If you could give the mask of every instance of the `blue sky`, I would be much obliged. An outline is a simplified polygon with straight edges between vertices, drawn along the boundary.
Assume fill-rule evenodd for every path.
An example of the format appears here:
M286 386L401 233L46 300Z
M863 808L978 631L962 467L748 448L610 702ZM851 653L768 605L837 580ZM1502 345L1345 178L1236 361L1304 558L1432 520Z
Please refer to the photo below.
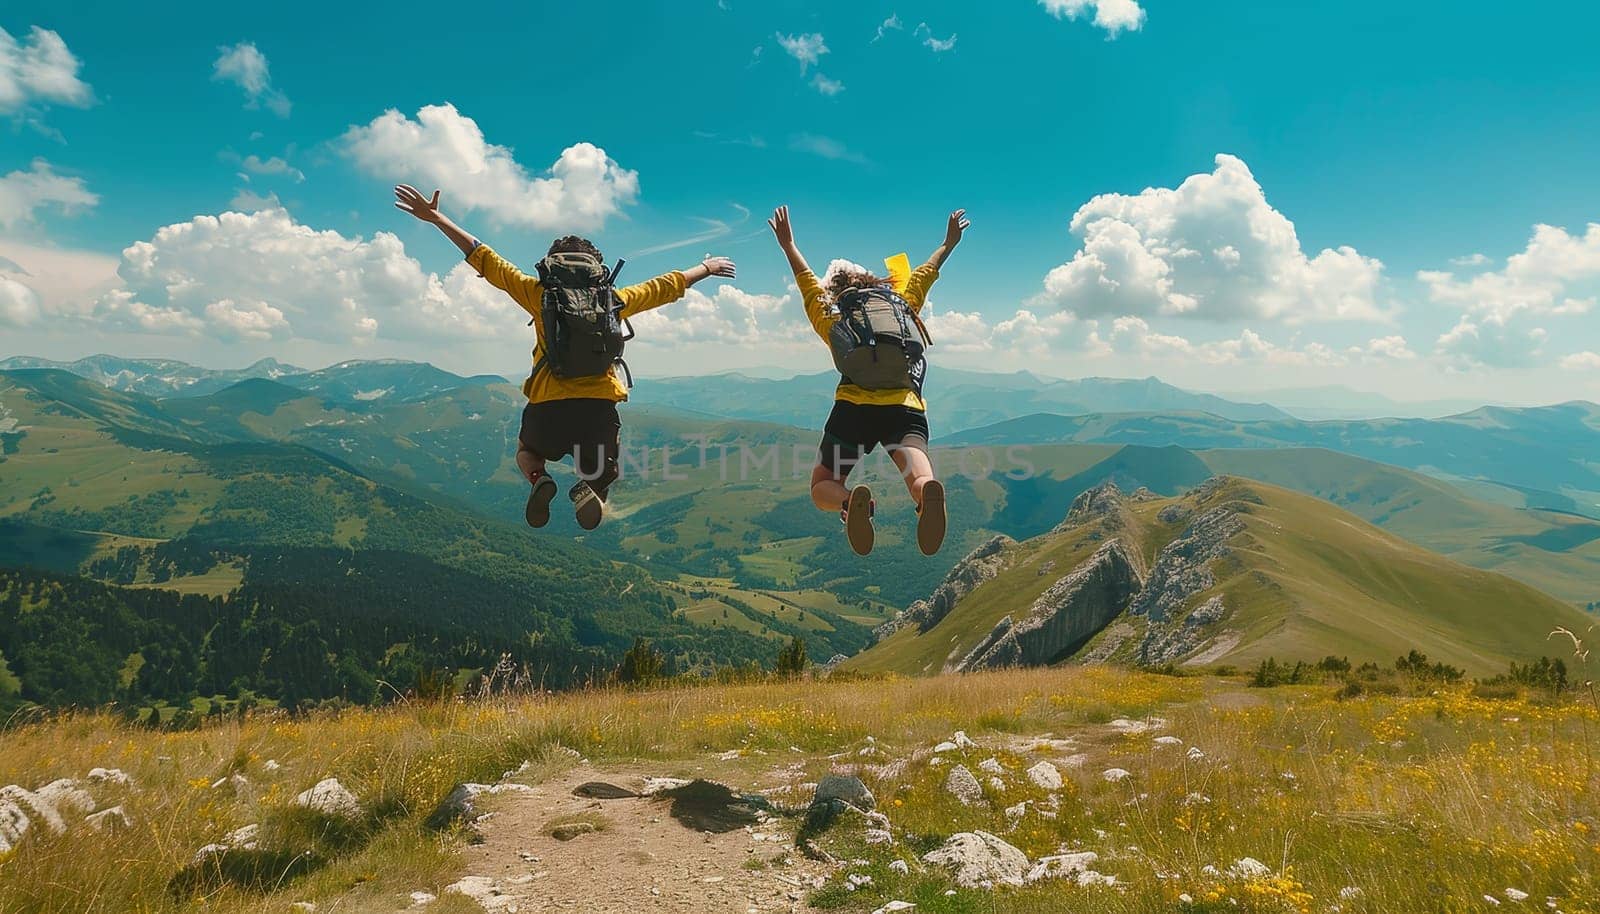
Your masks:
M161 18L119 2L10 3L0 18L0 350L59 357L109 351L231 366L265 354L308 365L377 355L425 358L452 369L520 372L529 340L511 307L458 268L450 245L388 205L395 180L442 187L447 211L514 259L529 265L553 233L582 229L639 277L724 252L739 261L740 275L644 322L634 369L671 375L736 367L826 368L762 221L776 203L792 205L801 246L819 268L837 256L869 264L903 249L920 259L937 243L948 210L967 207L975 225L934 292L935 362L1066 375L1158 376L1189 387L1237 390L1342 383L1403 398L1465 396L1529 402L1600 396L1600 337L1592 310L1600 279L1600 197L1591 141L1600 131L1600 66L1591 50L1600 10L1514 10L1495 3L1201 3L1166 0L1010 0L984 5L957 2L476 4L462 15L438 6L164 4Z

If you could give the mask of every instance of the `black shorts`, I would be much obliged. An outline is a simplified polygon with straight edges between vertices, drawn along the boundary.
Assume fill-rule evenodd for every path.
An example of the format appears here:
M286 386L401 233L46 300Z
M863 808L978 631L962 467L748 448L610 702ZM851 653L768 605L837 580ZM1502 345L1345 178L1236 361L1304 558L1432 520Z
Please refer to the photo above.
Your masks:
M926 412L905 406L863 405L837 400L826 423L818 457L819 463L840 477L846 477L863 455L870 453L880 444L892 450L902 447L928 451L930 433Z
M527 405L523 411L519 439L522 447L549 461L557 461L573 455L577 471L603 499L617 477L621 425L616 403L610 400L589 398L556 400Z

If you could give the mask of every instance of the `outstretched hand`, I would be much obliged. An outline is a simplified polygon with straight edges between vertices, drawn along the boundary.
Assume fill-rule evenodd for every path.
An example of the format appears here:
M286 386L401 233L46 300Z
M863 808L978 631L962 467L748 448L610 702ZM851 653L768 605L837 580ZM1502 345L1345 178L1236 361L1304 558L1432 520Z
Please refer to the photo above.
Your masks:
M970 226L970 221L965 218L965 209L960 209L950 214L948 219L945 239L944 243L947 248L954 248L962 239L964 231Z
M437 224L441 221L442 215L439 210L440 190L435 190L431 199L426 197L420 191L409 185L403 184L395 186L396 207L422 221Z
M711 276L731 279L736 277L736 265L731 259L721 256L707 256L701 264Z
M794 240L792 225L789 215L788 207L784 205L777 208L768 223L780 245L786 249L793 246Z

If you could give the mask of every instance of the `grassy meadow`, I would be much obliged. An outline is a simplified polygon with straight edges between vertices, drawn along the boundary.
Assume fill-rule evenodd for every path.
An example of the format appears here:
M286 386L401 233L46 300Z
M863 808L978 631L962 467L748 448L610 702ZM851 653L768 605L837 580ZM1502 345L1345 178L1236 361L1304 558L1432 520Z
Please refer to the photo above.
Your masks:
M821 847L848 864L806 898L811 908L866 913L894 899L917 903L919 912L1481 911L1499 907L1600 912L1600 716L1587 698L1555 698L1522 690L1414 683L1344 698L1332 683L1251 689L1240 676L1168 676L1099 667L1071 667L954 677L771 682L418 703L295 718L263 711L187 732L154 732L89 712L15 726L0 735L0 783L33 788L98 767L119 768L134 780L128 789L97 788L102 806L121 802L133 827L103 834L78 823L58 838L37 830L0 864L0 913L281 912L304 900L340 912L401 911L414 890L438 894L462 875L463 832L429 832L422 822L458 782L541 781L587 759L595 765L682 776L708 772L738 787L788 777L771 795L779 803L804 804L809 783L831 770L858 768L890 821L894 844L865 844L860 829L842 825L822 837ZM951 833L992 831L1034 858L1064 851L1093 851L1114 885L1079 886L1062 879L994 891L955 889L948 874L918 861ZM261 824L262 847L315 854L327 864L295 880L266 879L252 888L168 885L199 848L251 822ZM332 775L362 798L364 818L337 829L307 817L291 803L294 795ZM985 801L965 807L942 788L948 769L958 762L984 777ZM1066 781L1053 800L1022 773L1041 758L1053 759ZM978 747L934 755L928 749L963 729ZM475 902L445 894L430 911L475 911ZM872 877L871 885L847 890L851 875Z

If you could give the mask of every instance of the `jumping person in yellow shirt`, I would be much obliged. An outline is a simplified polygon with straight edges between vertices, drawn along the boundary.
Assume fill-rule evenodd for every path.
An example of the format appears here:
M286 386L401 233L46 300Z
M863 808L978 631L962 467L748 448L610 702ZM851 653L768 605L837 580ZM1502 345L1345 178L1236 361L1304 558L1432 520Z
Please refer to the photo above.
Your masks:
M792 269L813 329L829 345L841 378L811 476L811 495L819 510L841 512L849 542L857 554L868 555L874 543L872 492L865 484L846 490L845 481L862 456L882 444L898 467L918 511L917 541L923 554L934 555L943 543L947 524L944 486L935 476L929 453L929 430L922 390L926 367L923 349L931 342L918 316L929 290L969 224L962 209L949 215L945 238L924 264L912 271L902 290L896 291L893 282L861 269L835 269L824 287L796 246L787 206L781 206L768 222Z
M458 226L439 209L440 192L436 190L430 199L408 184L395 187L396 207L435 226L466 255L466 262L530 314L536 331L533 372L522 388L529 402L523 410L516 457L518 467L532 486L524 516L533 528L546 525L557 485L546 470L546 463L572 454L579 479L569 492L579 527L589 531L601 523L609 488L619 475L620 421L616 404L628 398L628 387L617 375L624 343L632 334L627 319L682 298L689 287L711 276L734 278L736 265L725 257L710 257L686 270L670 272L636 285L616 289L613 283L622 261L607 269L600 251L589 241L576 235L558 238L538 265L536 277L527 275Z

